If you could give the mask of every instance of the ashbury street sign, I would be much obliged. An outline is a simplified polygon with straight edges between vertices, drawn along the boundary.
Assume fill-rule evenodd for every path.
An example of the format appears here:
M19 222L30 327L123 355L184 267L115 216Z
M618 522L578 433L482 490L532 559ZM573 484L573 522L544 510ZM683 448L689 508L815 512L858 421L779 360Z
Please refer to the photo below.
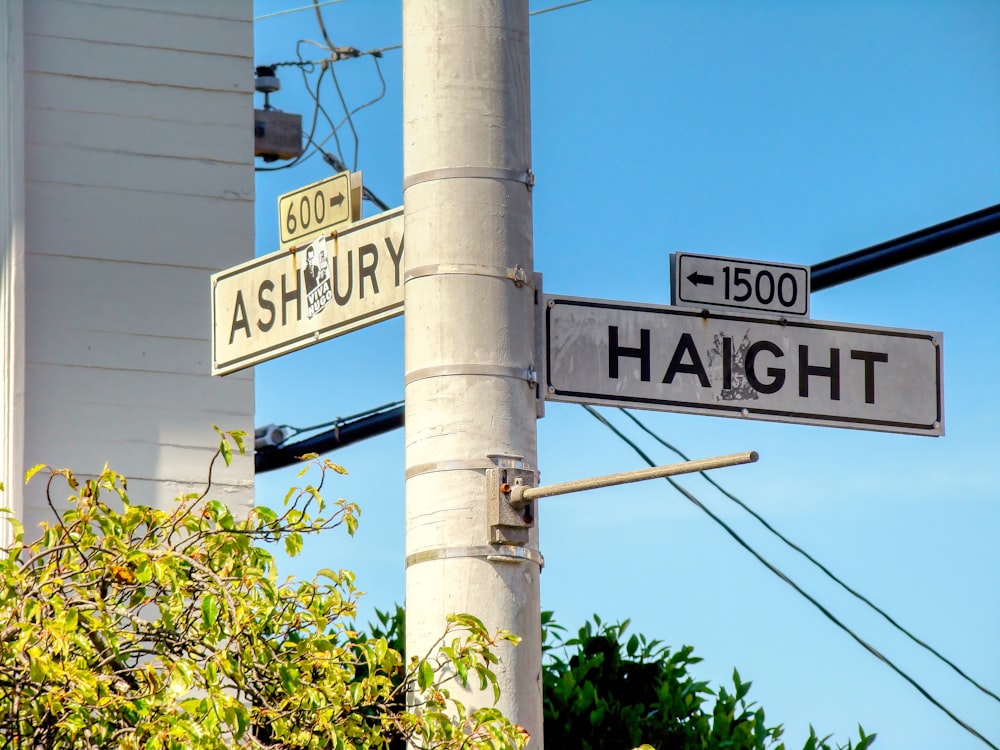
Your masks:
M705 312L682 308L548 295L544 296L545 400L605 405L934 436L943 435L942 333L731 313Z
M296 250L280 250L212 275L213 324L212 329L213 376L226 374L403 313L403 209L399 208L355 223L329 236L321 236Z

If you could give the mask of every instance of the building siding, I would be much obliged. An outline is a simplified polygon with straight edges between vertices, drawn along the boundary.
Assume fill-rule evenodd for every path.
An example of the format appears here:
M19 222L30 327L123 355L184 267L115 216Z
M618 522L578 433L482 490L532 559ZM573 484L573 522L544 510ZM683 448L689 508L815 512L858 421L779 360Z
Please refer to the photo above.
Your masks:
M50 463L85 474L98 472L106 462L129 477L132 501L167 505L177 493L196 490L203 483L217 439L211 425L253 432L253 373L214 379L210 376L210 273L253 258L252 0L119 0L32 0L24 3L25 319L24 464ZM239 460L215 478L217 495L238 507L252 501L253 456ZM25 520L29 526L48 516L40 483L25 494Z

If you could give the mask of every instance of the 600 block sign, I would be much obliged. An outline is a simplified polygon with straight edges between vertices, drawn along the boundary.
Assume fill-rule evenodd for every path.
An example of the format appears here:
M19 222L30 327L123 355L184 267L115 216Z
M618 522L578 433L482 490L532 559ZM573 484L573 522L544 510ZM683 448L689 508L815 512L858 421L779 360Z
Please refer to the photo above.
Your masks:
M330 178L312 184L279 197L279 217L280 239L281 244L291 243L297 240L309 238L339 225L349 223L352 217L350 194L350 172L342 172Z

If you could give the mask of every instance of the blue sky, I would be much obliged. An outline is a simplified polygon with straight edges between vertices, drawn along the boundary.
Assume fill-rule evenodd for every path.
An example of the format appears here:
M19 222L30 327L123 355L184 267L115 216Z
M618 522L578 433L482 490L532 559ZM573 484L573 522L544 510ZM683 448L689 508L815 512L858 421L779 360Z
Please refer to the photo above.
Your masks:
M808 265L1000 202L1000 4L983 0L795 2L595 1L531 18L535 262L549 293L663 304L669 303L668 253L682 251ZM812 295L813 319L944 332L945 437L934 438L653 412L634 413L655 431L694 458L757 449L759 463L717 471L713 477L855 588L994 692L1000 692L1000 471L997 398L1000 238L994 237ZM784 723L789 747L800 747L809 725L845 740L859 723L880 735L876 748L984 747L830 622L663 481L544 500L540 512L543 606L571 629L595 612L606 620L632 618L632 629L675 646L691 643L704 659L696 674L719 684L737 667L772 723ZM257 366L257 422L310 426L403 398L403 326L398 318ZM316 540L283 570L308 577L321 566L351 567L365 592L364 613L402 601L404 588L403 433L397 430L330 455L351 472L330 491L362 504L362 526L354 541L335 536ZM1000 706L915 646L812 568L699 477L681 481L776 566L996 745L1000 743ZM544 483L641 467L641 459L576 404L550 404L539 426L539 461ZM381 60L385 97L354 115L358 162L367 186L391 206L402 205L401 54L390 49ZM332 42L365 50L395 46L402 40L399 2L348 0L323 7ZM332 173L316 156L281 172L257 173L257 255L278 249L277 196ZM296 41L323 39L311 10L257 21L255 64L296 60ZM381 87L370 56L336 63L337 77L350 108L376 97ZM312 120L313 106L296 67L282 67L273 105ZM257 502L276 505L295 481L293 469L258 476ZM663 464L673 458L614 409L603 412ZM329 76L319 98L336 123L344 113ZM307 4L301 0L255 0L256 16ZM344 162L354 167L355 143L347 125L338 130ZM321 59L321 49L304 43L303 59ZM317 141L331 133L321 117ZM556 4L532 1L532 11Z

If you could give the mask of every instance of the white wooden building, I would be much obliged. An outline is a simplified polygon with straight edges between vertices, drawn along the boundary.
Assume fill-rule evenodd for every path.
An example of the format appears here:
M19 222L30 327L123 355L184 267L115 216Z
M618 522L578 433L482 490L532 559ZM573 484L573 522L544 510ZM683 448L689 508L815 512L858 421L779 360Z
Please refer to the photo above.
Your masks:
M163 505L203 485L217 438L211 426L246 430L252 452L254 392L252 370L217 379L210 376L210 274L253 257L254 227L253 59L253 0L0 0L0 324L4 361L0 407L0 477L7 487L2 503L22 515L29 529L50 515L38 480L24 488L24 470L37 463L68 467L81 474L97 473L106 462L128 477L132 501ZM253 454L215 476L214 495L237 506L252 502Z

